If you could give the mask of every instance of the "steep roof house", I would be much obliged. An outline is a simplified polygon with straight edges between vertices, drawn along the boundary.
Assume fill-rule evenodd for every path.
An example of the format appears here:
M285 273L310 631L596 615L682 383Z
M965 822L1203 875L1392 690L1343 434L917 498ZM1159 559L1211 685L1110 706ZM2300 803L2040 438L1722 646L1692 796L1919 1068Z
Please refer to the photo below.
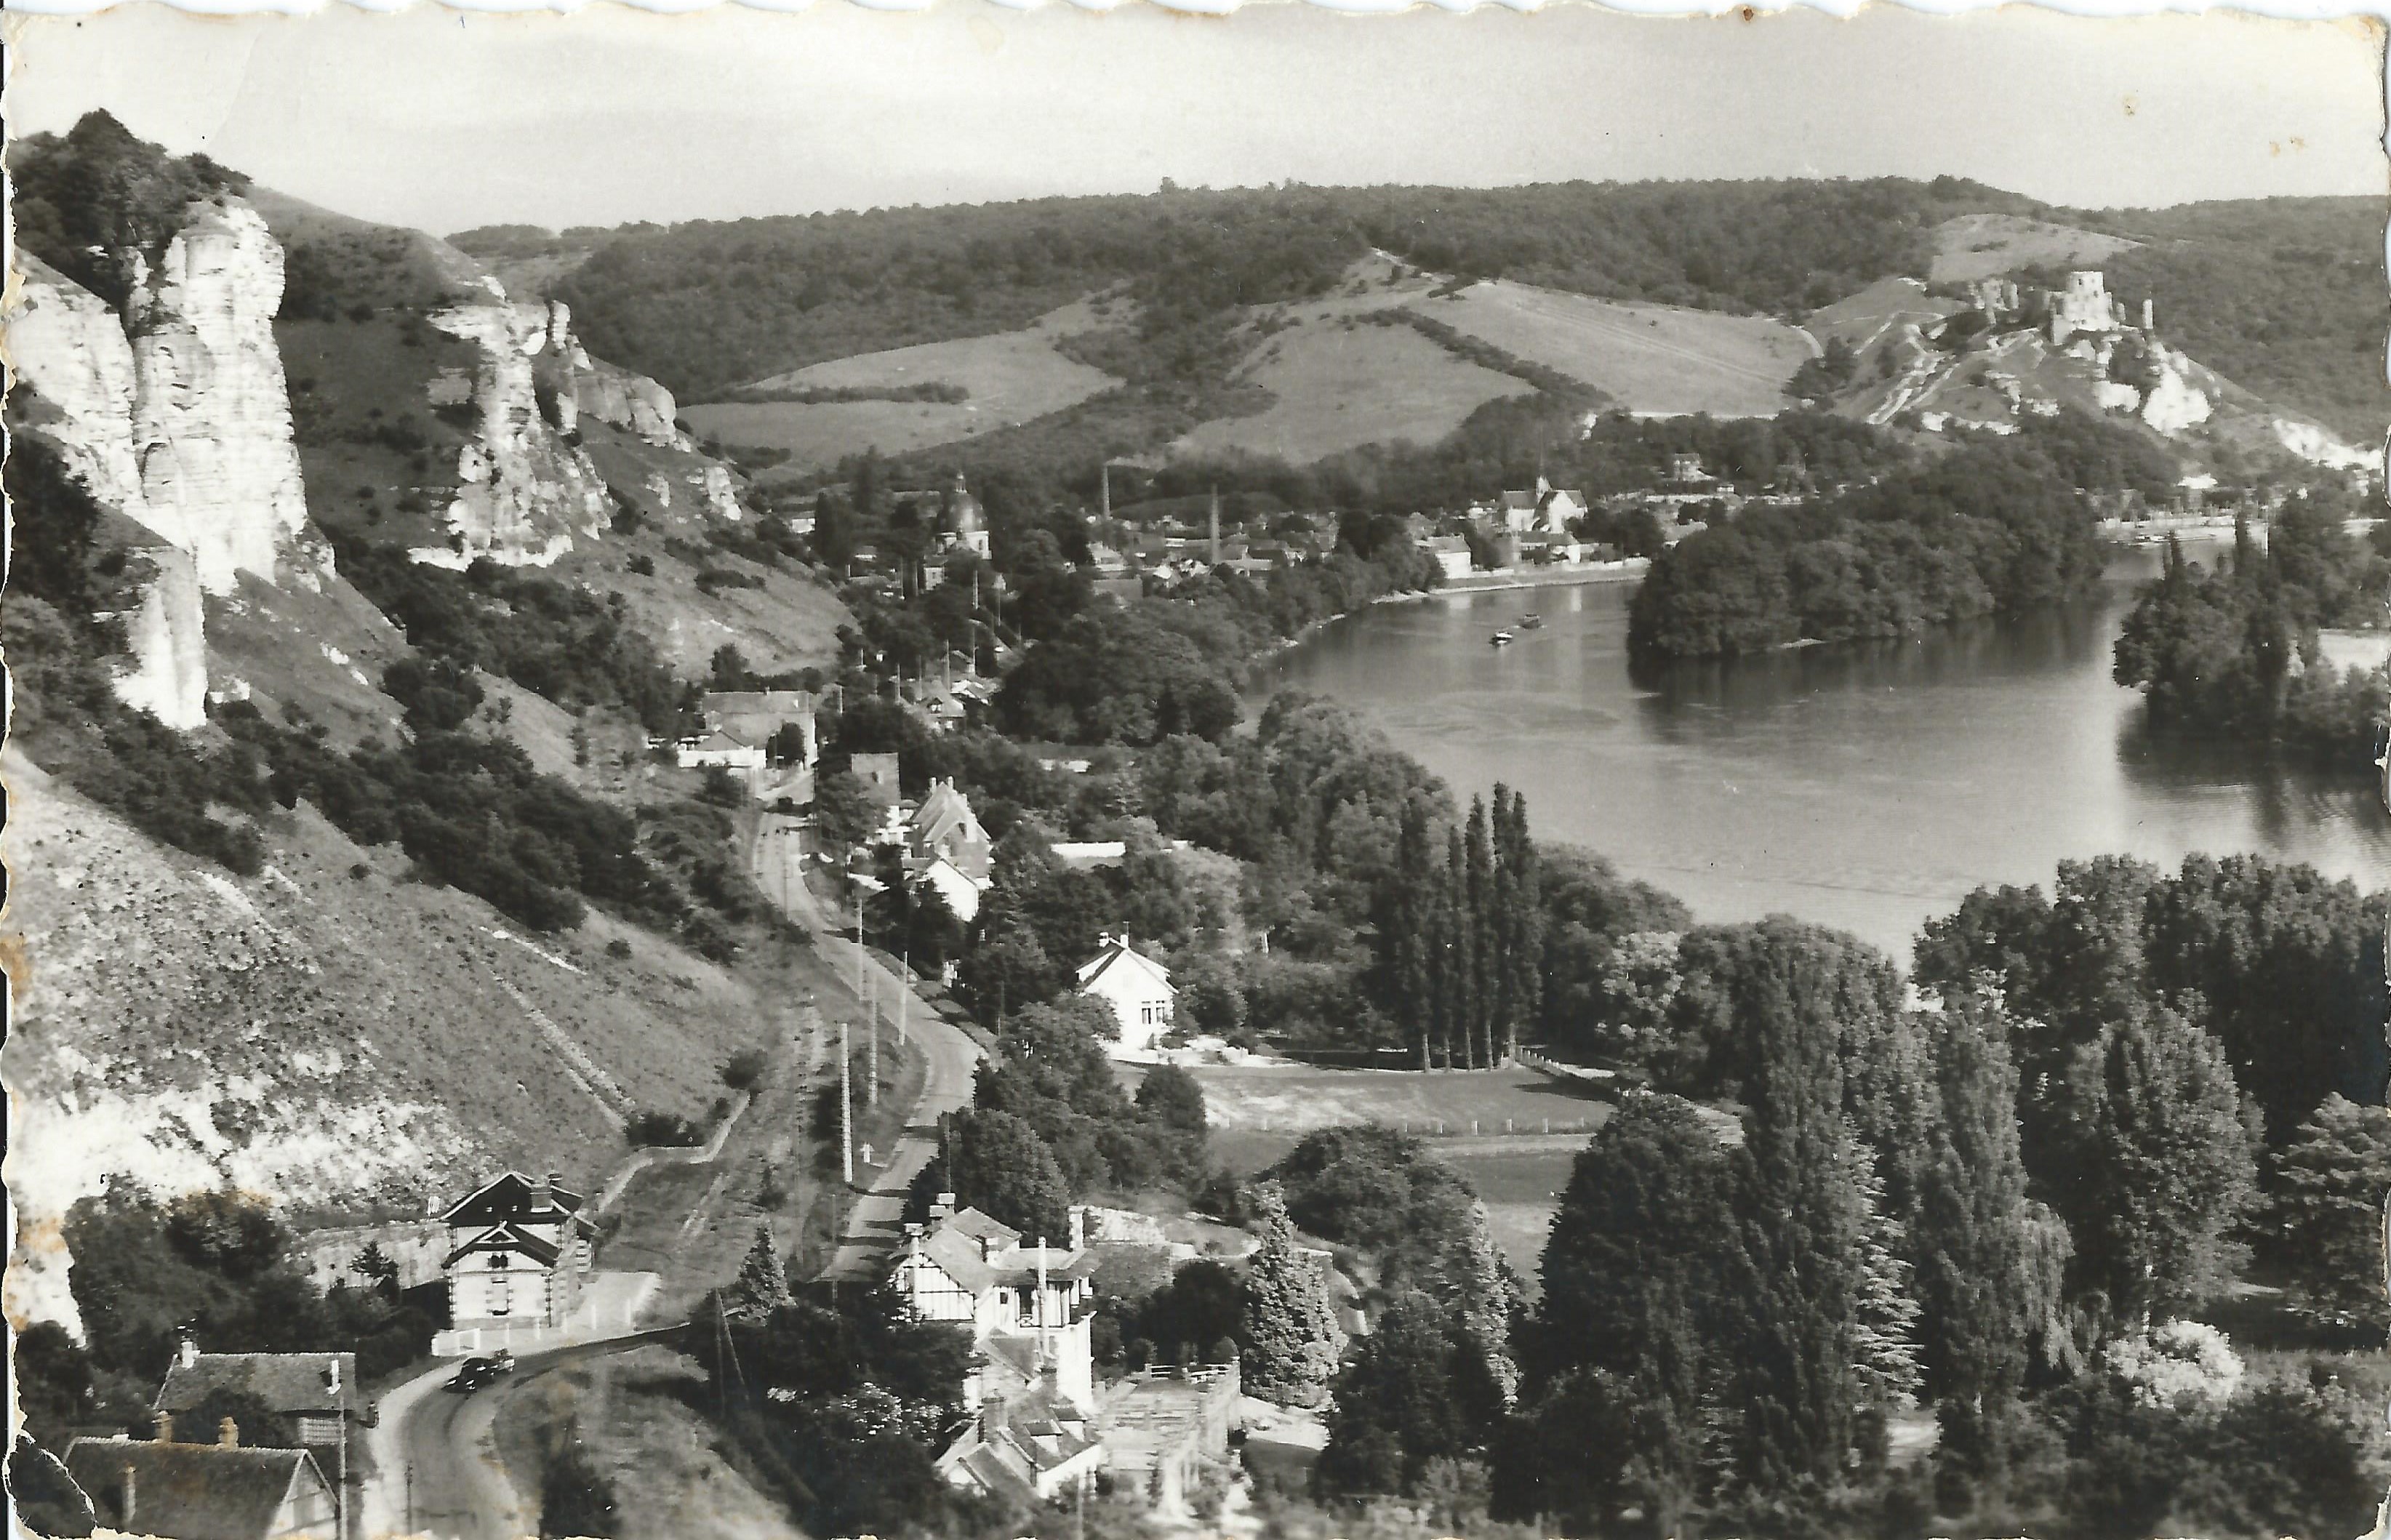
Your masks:
M905 1249L892 1268L891 1280L919 1318L967 1326L977 1352L964 1387L968 1403L1010 1402L1040 1390L1085 1414L1094 1406L1091 1326L1093 1274L1099 1260L1083 1243L1080 1216L1075 1210L1070 1245L1051 1247L1046 1236L1026 1245L1023 1234L974 1208L954 1210L952 1195L942 1195L927 1225L909 1226Z
M239 1447L237 1429L226 1427L224 1440L213 1444L78 1437L69 1444L64 1462L71 1477L91 1500L99 1525L123 1534L169 1540L336 1540L337 1510L333 1492L312 1456L304 1449Z
M992 867L991 841L975 815L967 796L956 788L951 779L936 779L908 825L907 837L911 853L920 861L946 860L973 880L987 878Z
M1137 951L1125 933L1102 938L1099 954L1079 968L1075 983L1079 992L1106 1002L1119 1025L1118 1040L1109 1050L1118 1057L1151 1054L1160 1038L1170 1030L1175 1009L1175 993L1167 966Z
M565 1189L555 1173L535 1179L509 1171L453 1206L440 1217L449 1229L451 1249L442 1262L448 1289L452 1330L513 1326L552 1327L563 1325L577 1303L583 1279L591 1267L593 1225L584 1214L585 1197Z
M1583 493L1572 489L1555 488L1541 475L1532 490L1504 490L1496 509L1503 524L1511 534L1565 533L1570 522L1585 514L1586 503Z
M218 1390L254 1396L275 1414L275 1427L250 1429L252 1441L291 1447L332 1441L341 1421L364 1423L373 1404L358 1391L354 1352L242 1353L204 1353L186 1336L152 1404L156 1411L173 1416L187 1415Z

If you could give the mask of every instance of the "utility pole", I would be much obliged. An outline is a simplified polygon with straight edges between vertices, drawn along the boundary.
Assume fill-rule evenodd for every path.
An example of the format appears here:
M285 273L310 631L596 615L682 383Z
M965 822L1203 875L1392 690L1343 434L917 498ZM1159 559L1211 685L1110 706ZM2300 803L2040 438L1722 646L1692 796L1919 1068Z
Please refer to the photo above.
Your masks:
M903 954L904 977L900 981L904 986L899 994L899 1011L897 1035L900 1046L908 1041L908 1024L911 977L910 966L910 944Z
M876 1107L878 1085L878 1058L879 1029L875 989L873 1005L870 1016L866 1094L867 1107Z
M851 1187L854 1180L853 1144L851 1115L851 1081L848 1039L848 1023L843 1019L840 1024L840 1119L843 1180Z

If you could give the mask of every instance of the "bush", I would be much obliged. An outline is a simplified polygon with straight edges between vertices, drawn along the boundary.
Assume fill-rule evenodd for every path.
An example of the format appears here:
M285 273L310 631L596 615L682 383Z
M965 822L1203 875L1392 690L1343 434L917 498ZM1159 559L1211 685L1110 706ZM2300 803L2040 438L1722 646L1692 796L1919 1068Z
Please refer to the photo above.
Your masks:
M721 1081L735 1091L752 1091L760 1083L768 1065L768 1055L759 1047L737 1051L727 1060L720 1071Z
M627 1139L635 1147L692 1147L704 1143L704 1134L700 1128L687 1118L678 1114L651 1109L640 1113L631 1118L626 1127Z

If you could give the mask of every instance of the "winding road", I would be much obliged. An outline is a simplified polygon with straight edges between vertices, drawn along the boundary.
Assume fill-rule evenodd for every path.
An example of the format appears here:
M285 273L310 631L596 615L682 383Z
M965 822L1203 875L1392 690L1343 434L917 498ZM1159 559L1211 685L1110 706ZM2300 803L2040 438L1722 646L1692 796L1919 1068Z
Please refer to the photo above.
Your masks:
M392 1511L365 1514L368 1534L429 1534L444 1540L516 1540L537 1531L496 1449L491 1430L500 1408L548 1372L671 1337L681 1328L668 1326L617 1338L525 1354L514 1373L472 1394L460 1394L445 1389L457 1365L448 1362L389 1392L381 1401L379 1456L395 1462L382 1495Z
M901 1139L850 1210L839 1249L826 1273L841 1280L867 1276L898 1239L905 1196L915 1175L936 1155L937 1128L944 1116L971 1105L977 1065L985 1055L978 1043L940 1016L917 994L911 994L903 1036L921 1051L926 1067L924 1084ZM804 881L806 856L799 821L782 815L762 813L752 839L749 863L756 881L796 922L811 932L817 951L856 995L853 1010L859 1015L864 992L887 1005L911 991L891 968L840 930Z

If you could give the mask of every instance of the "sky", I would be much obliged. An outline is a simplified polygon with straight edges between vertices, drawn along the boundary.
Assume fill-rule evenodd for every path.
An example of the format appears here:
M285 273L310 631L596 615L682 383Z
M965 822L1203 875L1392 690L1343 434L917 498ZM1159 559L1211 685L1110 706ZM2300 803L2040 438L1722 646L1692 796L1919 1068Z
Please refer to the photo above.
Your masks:
M1549 180L1958 175L2069 206L2161 205L2197 199L2386 192L2379 34L2364 25L2279 22L2229 13L2091 20L2019 6L1942 18L1879 6L1847 20L1812 12L1687 19L1637 18L1578 6L1358 17L1297 5L1253 5L1232 16L1194 16L1133 4L1106 13L1058 6L1025 12L963 0L901 15L827 1L797 15L725 7L671 18L601 5L570 16L465 14L424 4L394 16L334 6L312 17L205 18L136 3L86 18L11 16L6 110L12 134L63 128L96 106L178 153L199 149L275 188L353 215L448 233L486 223L615 225L1089 193L1272 183L1503 185Z

